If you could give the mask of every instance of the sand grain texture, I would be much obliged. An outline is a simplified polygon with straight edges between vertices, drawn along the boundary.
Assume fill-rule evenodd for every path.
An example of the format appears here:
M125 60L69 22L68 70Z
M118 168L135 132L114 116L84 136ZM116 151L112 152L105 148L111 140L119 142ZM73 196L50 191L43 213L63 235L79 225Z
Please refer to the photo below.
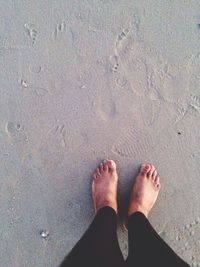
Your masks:
M0 255L2 266L56 267L85 231L94 216L91 198L91 176L98 163L104 158L113 158L118 164L120 175L120 201L123 208L128 196L134 176L142 162L151 162L157 166L163 185L159 200L150 218L160 235L173 247L176 252L193 266L200 266L200 179L200 130L200 47L199 40L200 6L198 1L181 0L177 1L86 0L82 1L73 0L15 2L2 0L0 12L0 178L1 183L0 214L0 232L1 236ZM126 233L119 227L119 241L124 254L128 251Z

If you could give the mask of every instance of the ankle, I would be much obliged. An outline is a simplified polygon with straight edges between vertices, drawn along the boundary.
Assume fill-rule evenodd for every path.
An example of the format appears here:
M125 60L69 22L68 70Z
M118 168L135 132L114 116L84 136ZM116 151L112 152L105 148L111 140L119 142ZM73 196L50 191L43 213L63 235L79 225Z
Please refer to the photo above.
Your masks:
M118 209L117 204L111 201L105 201L103 202L96 207L96 214L101 208L105 207L109 207L113 209L113 211L114 209L117 215L118 213Z
M137 212L140 212L143 213L147 218L149 213L144 207L142 207L138 204L136 203L134 203L129 207L128 212L128 218L132 215Z

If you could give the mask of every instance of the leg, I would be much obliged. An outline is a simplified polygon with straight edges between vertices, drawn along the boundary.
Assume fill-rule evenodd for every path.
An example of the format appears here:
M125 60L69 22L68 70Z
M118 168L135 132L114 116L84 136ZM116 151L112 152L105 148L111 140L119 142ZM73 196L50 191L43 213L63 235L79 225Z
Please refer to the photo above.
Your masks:
M82 266L93 267L112 267L119 266L121 267L124 263L123 257L120 250L118 243L116 230L117 226L117 216L115 211L110 207L102 207L98 212L89 228L81 239L72 250L64 261L60 267L78 267Z
M149 213L155 202L157 198L160 188L160 180L158 176L154 166L149 164L147 164L142 166L139 174L136 179L135 184L132 191L130 203L128 213L128 220L127 224L129 233L129 254L127 260L127 265L131 267L132 266L144 267L148 266L161 267L167 267L171 266L176 267L188 267L189 265L179 258L175 253L161 238L152 227L147 218Z
M105 161L96 171L93 177L92 192L96 214L95 218L89 228L81 239L72 250L63 262L60 267L78 267L82 266L93 267L120 267L124 265L124 260L118 243L117 236L117 188L118 178L116 170L116 164L112 161Z
M140 212L136 212L130 217L128 221L129 241L129 255L127 261L128 266L133 266L144 267L148 266L161 267L167 267L171 266L176 267L189 267L189 265L176 255L174 251L166 244L156 232L153 228L144 214Z

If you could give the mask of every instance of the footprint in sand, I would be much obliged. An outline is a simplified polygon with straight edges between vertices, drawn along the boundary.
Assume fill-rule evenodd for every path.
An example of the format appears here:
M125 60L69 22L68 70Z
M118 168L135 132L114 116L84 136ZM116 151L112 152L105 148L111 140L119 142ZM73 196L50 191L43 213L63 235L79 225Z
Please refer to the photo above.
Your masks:
M200 113L200 95L199 91L200 77L200 53L191 56L187 62L183 62L182 65L166 65L162 72L158 72L157 74L152 77L153 84L159 89L164 100L169 103L173 103L177 107L176 118L175 122L182 120L188 112L196 112Z
M84 136L81 135L72 130L74 128L62 124L61 125L57 125L55 126L47 132L46 137L40 149L41 158L42 162L49 165L54 166L60 162L62 162L63 159L66 153L73 153L77 151L85 141Z
M130 85L134 93L139 96L144 96L149 98L153 100L159 100L160 96L156 89L153 85L151 81L152 75L159 66L160 69L161 64L163 64L162 60L156 52L149 46L145 42L140 40L132 34L132 29L124 29L125 34L120 34L117 38L115 49L115 58L118 63L123 70Z
M53 33L54 37L59 37L57 36L65 32L66 32L67 26L67 24L65 20L61 21L60 24L59 22L55 28L54 32Z
M43 140L41 145L39 149L40 153L40 161L43 167L45 166L48 170L50 168L54 168L54 166L59 165L59 163L63 161L64 157L64 143L62 133L63 125L57 125L59 126L55 126L47 132L47 133L44 140Z
M130 118L130 127L122 129L122 133L113 145L112 147L112 151L122 157L142 157L146 154L149 153L155 149L157 145L162 144L163 146L168 143L174 134L174 125L179 121L184 118L187 113L187 109L178 105L163 102L159 112L159 117L157 117L156 121L152 122L152 125L145 125L145 120L144 116L147 116L146 120L150 122L150 118L153 117L145 114L138 113L132 118ZM156 100L154 104L157 104Z
M177 229L178 234L176 235L174 244L179 247L178 248L181 254L188 258L193 266L200 266L200 257L198 249L200 246L200 241L199 243L200 237L200 217L196 217L198 218L194 218L191 222L186 225L183 226L182 229ZM192 248L197 248L195 249Z
M112 149L113 153L117 154L122 157L139 157L143 154L144 154L152 148L154 147L155 143L153 139L150 134L146 135L143 131L141 131L136 128L131 128L127 130L129 131L125 131L124 135L113 145Z
M113 72L117 72L119 65L118 61L118 57L115 55L111 55L109 58L110 66L110 70Z
M161 233L160 232L161 237L165 239L167 243L170 243L172 247L176 248L178 254L190 264L191 266L200 267L199 262L200 264L199 246L200 248L200 217L194 217L188 224L184 225L181 227L173 226L167 223L164 229Z
M200 113L200 94L199 96L191 94L190 97L190 107L191 107L196 111L199 113Z
M189 74L188 83L188 90L194 94L195 95L199 95L199 91L200 77L200 53L198 53L196 54L191 56L191 58L189 60L187 65L188 65Z
M134 125L138 125L139 133L135 130L136 126L125 131L123 135L113 146L113 149L118 155L130 157L135 155L144 153L146 147L153 148L156 144L156 139L160 139L161 133L169 129L171 125L175 124L185 116L187 110L185 104L184 97L187 91L187 68L179 68L177 71L177 66L171 67L148 42L139 34L141 22L141 20L137 23L133 23L132 27L126 29L117 38L115 50L115 54L113 57L117 71L122 70L123 73L128 84L135 96L133 99L133 106L136 101L140 103L136 121L134 121Z
M24 129L19 123L9 122L11 121L7 122L6 121L5 127L5 131L7 135L12 143L25 142L29 141L28 140L28 137L26 135L24 131Z
M171 79L173 80L174 85L170 86L175 88L175 83L177 88L177 93L174 98L174 101L178 108L177 119L177 121L183 119L188 112L197 113L195 112L200 113L200 94L199 90L200 78L200 53L191 56L188 61L182 68L182 74L181 76L179 71L179 76L174 74L178 71L173 70L173 78L171 75ZM169 83L168 82L168 87L170 87Z
M116 85L123 87L127 84L131 87L132 92L139 98L140 104L140 112L144 126L144 127L153 125L157 119L159 115L160 109L160 104L162 100L162 97L159 91L159 88L153 82L152 78L157 69L164 65L163 60L159 55L152 47L148 46L147 42L142 41L139 37L139 31L141 22L139 17L137 16L137 20L132 23L130 27L125 29L122 33L118 35L117 40L115 46L115 54L113 57L121 71L118 76L116 80Z
M200 93L199 89L200 79L200 53L197 54L192 56L189 61L188 64L189 73L190 73L188 81L188 95L189 93L188 103L189 107L193 109L195 111L199 113L200 113Z
M36 86L32 84L26 80L25 79L21 79L21 87L23 91L25 91L34 92L37 96L41 97L42 96L46 96L44 95L49 94L49 90L45 88L44 88L41 86Z
M111 99L107 99L107 101L105 101L105 99L103 100L98 102L96 111L97 109L98 114L102 121L106 122L111 120L115 118L117 112L116 110L116 106L115 102ZM94 106L97 104L93 104Z
M38 35L38 31L36 29L35 25L28 23L27 22L24 26L26 31L26 33L28 36L30 40L32 45L34 45L36 42Z

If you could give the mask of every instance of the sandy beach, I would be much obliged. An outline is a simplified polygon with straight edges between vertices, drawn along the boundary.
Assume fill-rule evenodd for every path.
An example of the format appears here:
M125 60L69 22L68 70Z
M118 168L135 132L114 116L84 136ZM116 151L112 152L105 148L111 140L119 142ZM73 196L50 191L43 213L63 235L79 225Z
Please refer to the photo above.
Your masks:
M119 188L119 200L122 213L124 213L132 184L142 162L150 162L155 165L161 178L162 189L155 207L150 216L150 221L163 239L186 261L193 266L200 266L200 97L200 2L196 0L140 1L122 0L53 0L23 1L1 0L0 17L0 187L0 234L1 238L0 251L1 266L14 267L54 267L58 265L82 235L94 217L94 210L91 197L91 184L92 174L98 164L104 159L110 158L116 161L120 177ZM127 234L119 221L118 237L125 258L128 252Z

